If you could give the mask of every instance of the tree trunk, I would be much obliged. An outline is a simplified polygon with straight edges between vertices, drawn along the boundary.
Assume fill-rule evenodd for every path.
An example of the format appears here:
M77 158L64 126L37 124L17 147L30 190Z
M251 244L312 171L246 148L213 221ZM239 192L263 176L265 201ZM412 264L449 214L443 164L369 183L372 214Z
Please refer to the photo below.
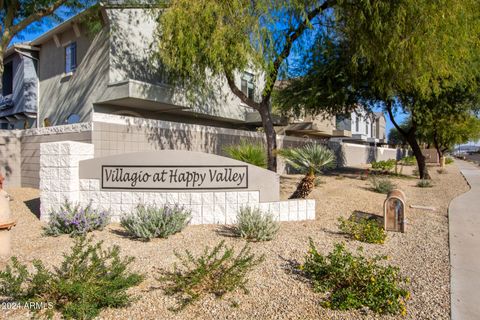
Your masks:
M418 168L420 177L420 179L431 179L429 175L427 167L425 158L422 152L419 144L416 138L416 124L412 121L412 128L406 132L399 126L395 120L392 109L392 100L387 102L386 110L388 114L390 119L399 133L403 135L410 146L417 161Z
M4 46L0 45L0 80L3 79L4 64L3 63L3 54L4 52L3 47ZM0 84L0 88L1 88L3 84L1 81ZM0 93L1 95L1 91L0 89Z
M444 157L442 150L438 147L436 147L436 149L439 160L440 167L443 168L445 164Z
M315 184L315 175L311 173L310 173L306 175L305 176L297 186L296 190L295 191L289 198L290 199L304 199L311 193L314 188Z
M276 150L277 148L276 133L274 129L269 102L263 102L260 106L259 112L261 116L262 122L263 127L265 131L267 146L267 169L276 172L277 168L277 161Z
M431 179L427 169L425 157L422 152L420 147L415 137L415 135L413 131L407 135L407 140L410 146L417 161L418 169L420 177L420 179Z

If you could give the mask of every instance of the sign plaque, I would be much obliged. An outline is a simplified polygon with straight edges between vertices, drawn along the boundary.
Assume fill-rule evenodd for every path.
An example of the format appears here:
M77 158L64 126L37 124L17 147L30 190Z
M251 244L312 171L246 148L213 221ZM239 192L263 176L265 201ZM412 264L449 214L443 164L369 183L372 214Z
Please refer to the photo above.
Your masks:
M156 190L198 190L221 189L248 189L248 166L244 165L216 165L192 166L188 165L170 166L161 165L157 166L151 165L102 165L101 183L102 189L133 189Z

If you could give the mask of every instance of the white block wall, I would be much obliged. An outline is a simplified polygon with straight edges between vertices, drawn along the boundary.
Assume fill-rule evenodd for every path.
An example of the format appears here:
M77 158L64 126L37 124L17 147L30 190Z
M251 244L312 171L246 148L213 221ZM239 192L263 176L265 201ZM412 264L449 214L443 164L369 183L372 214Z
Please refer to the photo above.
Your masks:
M79 161L94 158L94 148L93 144L67 141L69 142L61 142L43 143L40 147L40 179L41 221L47 221L51 211L56 209L67 200L71 202L79 202Z
M271 213L279 221L288 221L311 220L315 219L315 201L301 199L276 202L259 203L259 191L219 192L131 192L127 191L123 192L104 191L100 190L100 179L79 179L78 172L79 161L94 158L93 144L70 142L42 143L40 160L41 220L48 221L50 211L59 207L66 199L72 202L79 202L83 205L91 204L96 209L109 211L112 215L112 221L118 222L123 214L132 212L138 204L162 206L167 205L181 205L192 212L192 224L234 224L239 209L243 206L259 207L262 211Z

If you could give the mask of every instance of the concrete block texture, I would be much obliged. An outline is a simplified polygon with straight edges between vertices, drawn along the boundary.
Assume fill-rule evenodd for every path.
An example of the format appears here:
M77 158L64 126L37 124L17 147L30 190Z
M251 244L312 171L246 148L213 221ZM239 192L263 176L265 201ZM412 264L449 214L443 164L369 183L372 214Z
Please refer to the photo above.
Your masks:
M235 224L239 208L248 206L258 208L263 212L272 214L277 221L294 221L315 219L315 200L296 200L265 202L260 202L260 196L259 191L203 192L163 192L121 191L101 190L100 179L79 179L79 162L85 159L92 159L94 150L93 145L76 142L67 141L41 144L40 149L41 220L48 220L50 212L59 208L65 201L78 202L83 206L90 204L95 208L108 211L119 220L123 214L132 212L140 204L145 204L158 206L171 205L178 205L192 212L192 224Z
M40 144L40 155L39 186L41 191L40 195L41 207L41 220L48 220L50 211L58 209L60 205L67 201L73 203L81 201L83 203L91 203L97 206L111 204L110 198L106 193L100 192L99 180L89 179L80 181L79 176L79 161L86 159L94 158L94 149L92 144L69 141L63 141L61 142L50 142Z

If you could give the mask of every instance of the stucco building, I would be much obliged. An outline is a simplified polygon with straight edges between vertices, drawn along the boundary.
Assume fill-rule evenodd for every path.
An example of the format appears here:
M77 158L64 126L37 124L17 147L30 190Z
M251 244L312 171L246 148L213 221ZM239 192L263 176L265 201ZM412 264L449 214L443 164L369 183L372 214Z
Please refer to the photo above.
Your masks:
M208 79L213 83L211 92L194 94L194 98L188 98L184 88L171 85L167 75L154 58L155 47L154 36L156 25L154 16L145 8L120 8L111 0L111 5L102 7L98 14L86 11L62 23L31 42L10 47L5 54L5 68L0 99L0 125L2 129L12 129L37 128L93 121L93 113L103 113L192 124L197 124L250 131L262 126L258 112L242 103L231 91L224 79ZM274 117L278 134L323 139L333 137L361 143L383 143L385 138L385 118L380 114L368 114L360 108L358 113L346 117L322 115L294 118ZM261 99L263 75L250 70L236 74L236 84L248 96ZM92 31L92 13L97 24L96 31ZM88 28L84 22L88 16L90 22Z
M184 89L170 85L164 71L152 58L155 44L153 40L156 24L153 16L144 8L118 8L113 5L101 8L98 18L101 27L99 31L94 33L83 22L88 10L62 23L29 43L12 46L5 54L5 71L0 102L0 122L3 128L21 128L40 127L91 121L94 112L128 115L138 117L210 125L231 128L251 129L258 126L256 111L242 104L240 100L231 93L224 79L210 79L213 83L211 92L199 94L193 99L188 99ZM237 86L250 96L260 98L262 77L247 69L244 73L236 75Z

